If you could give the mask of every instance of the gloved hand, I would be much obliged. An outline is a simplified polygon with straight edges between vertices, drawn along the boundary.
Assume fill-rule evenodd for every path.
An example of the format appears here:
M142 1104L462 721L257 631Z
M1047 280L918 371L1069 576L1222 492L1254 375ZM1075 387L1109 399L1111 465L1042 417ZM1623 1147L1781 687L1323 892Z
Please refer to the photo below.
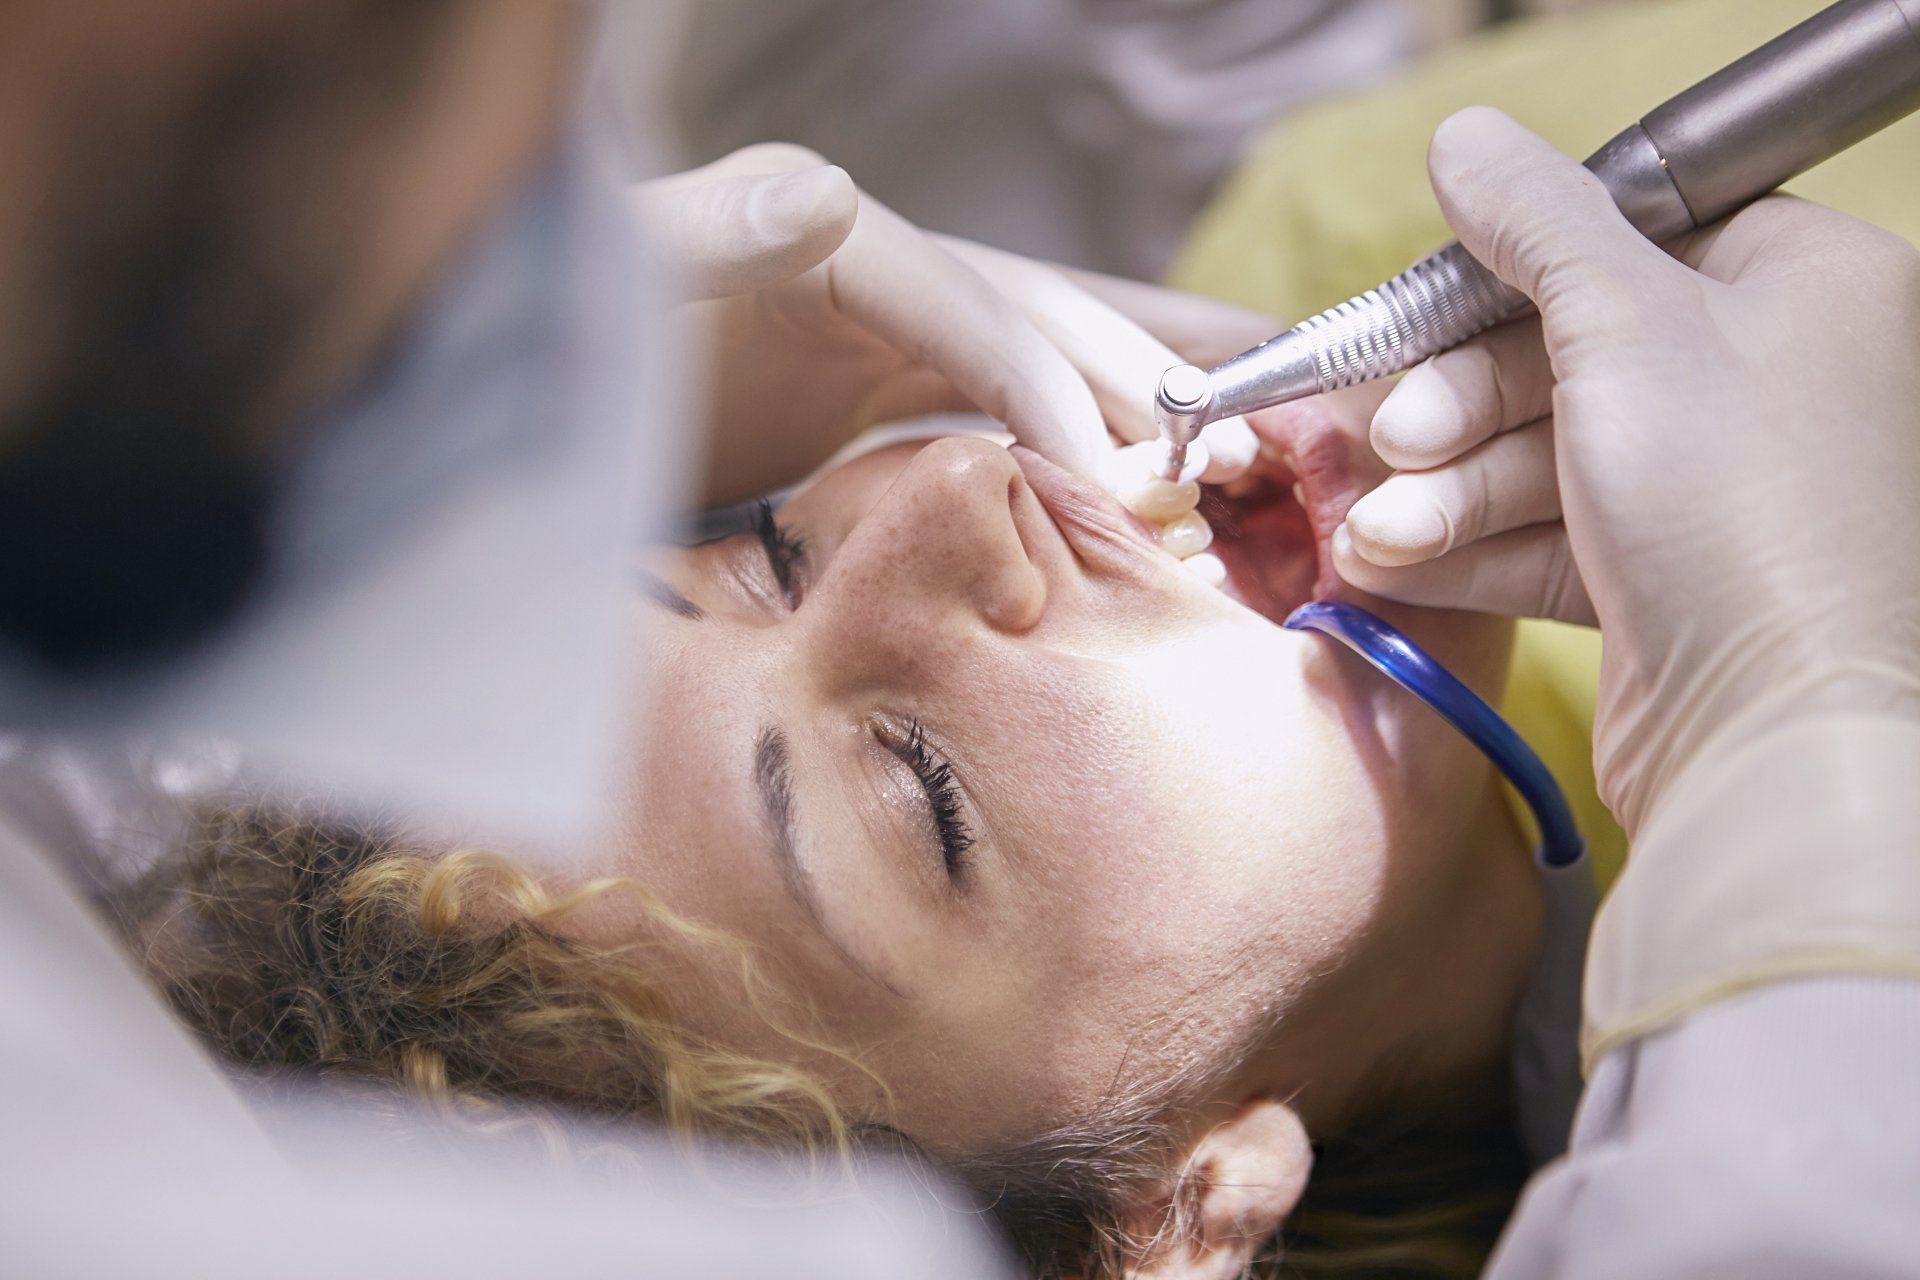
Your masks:
M636 200L656 253L679 272L692 300L688 310L710 339L707 500L728 502L800 479L867 424L922 413L973 407L1002 421L1022 443L1083 474L1107 480L1108 429L1127 441L1150 437L1153 388L1165 367L1186 360L1149 333L1160 315L1181 332L1221 332L1220 350L1261 331L1268 321L1144 287L1111 288L1011 254L924 233L856 189L847 175L799 146L768 144L744 149L710 165L637 187ZM1258 448L1243 419L1209 427L1210 480L1229 480L1245 471ZM1121 299L1119 308L1099 299L1096 290ZM1195 325L1196 306L1213 320Z
M1445 213L1469 251L1536 302L1541 318L1512 324L1407 374L1373 419L1373 446L1399 473L1353 507L1332 551L1343 577L1368 590L1407 601L1598 622L1606 636L1595 757L1604 799L1634 834L1666 788L1718 737L1749 735L1815 710L1885 710L1920 692L1920 252L1894 236L1832 211L1789 198L1770 198L1682 245L1678 262L1633 231L1585 169L1496 111L1474 108L1447 121L1435 136L1429 168Z

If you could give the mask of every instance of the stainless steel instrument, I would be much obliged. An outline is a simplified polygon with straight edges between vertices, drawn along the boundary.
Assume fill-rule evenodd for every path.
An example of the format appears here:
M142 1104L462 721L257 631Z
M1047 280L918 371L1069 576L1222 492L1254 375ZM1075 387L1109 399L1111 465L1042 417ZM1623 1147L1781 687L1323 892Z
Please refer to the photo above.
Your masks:
M1726 216L1804 171L1920 108L1920 0L1842 0L1660 106L1605 144L1586 161L1637 230L1662 243ZM1156 397L1156 417L1168 451L1163 474L1179 476L1191 441L1212 421L1400 372L1526 310L1530 304L1454 242L1376 287L1204 372L1186 364L1166 371Z

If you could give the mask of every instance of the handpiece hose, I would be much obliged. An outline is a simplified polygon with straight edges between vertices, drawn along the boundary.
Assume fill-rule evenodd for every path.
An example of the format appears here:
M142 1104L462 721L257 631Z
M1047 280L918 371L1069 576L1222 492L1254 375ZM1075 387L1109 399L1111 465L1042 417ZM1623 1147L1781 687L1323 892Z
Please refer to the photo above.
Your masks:
M1920 107L1920 0L1842 0L1660 106L1605 144L1586 161L1636 229L1660 244L1714 222ZM1392 279L1204 372L1183 365L1167 372L1156 399L1156 417L1168 448L1165 475L1178 476L1192 441L1208 422L1401 372L1526 310L1530 303L1454 242Z

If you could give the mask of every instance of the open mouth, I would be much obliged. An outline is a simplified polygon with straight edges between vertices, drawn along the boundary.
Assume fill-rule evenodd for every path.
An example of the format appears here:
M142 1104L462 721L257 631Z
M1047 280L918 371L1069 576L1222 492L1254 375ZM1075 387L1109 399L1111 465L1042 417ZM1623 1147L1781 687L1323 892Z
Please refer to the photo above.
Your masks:
M1231 597L1278 624L1305 602L1338 594L1343 584L1331 565L1330 540L1358 494L1354 446L1326 407L1309 402L1285 407L1254 423L1264 443L1250 476L1232 485L1233 495L1211 488L1204 491L1199 509L1216 534L1211 549L1228 568L1225 588Z
M1297 411L1273 423L1276 433L1248 476L1225 488L1204 486L1198 510L1214 533L1209 549L1227 568L1222 590L1228 597L1279 625L1302 603L1336 593L1341 581L1332 569L1328 543L1356 494L1350 477L1348 444L1327 415ZM1117 553L1122 560L1137 562L1142 553L1159 559L1155 526L1131 514L1111 494L1017 445L1012 451L1047 510L1080 555L1099 557Z
M1308 510L1292 490L1292 478L1277 473L1260 475L1252 489L1230 496L1209 486L1203 493L1199 511L1215 532L1210 550L1222 560L1228 573L1222 589L1233 599L1274 622L1281 623L1295 608L1314 598L1322 584L1322 552Z

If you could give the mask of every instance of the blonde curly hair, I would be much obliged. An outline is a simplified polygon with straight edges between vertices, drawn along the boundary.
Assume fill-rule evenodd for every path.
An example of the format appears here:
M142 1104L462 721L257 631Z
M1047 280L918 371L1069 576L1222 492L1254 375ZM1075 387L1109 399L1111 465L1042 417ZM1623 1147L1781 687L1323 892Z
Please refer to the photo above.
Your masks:
M1193 1082L1165 1082L1115 1099L1100 1115L1014 1145L982 1152L923 1152L885 1122L849 1119L822 1078L795 1065L745 1055L693 1032L655 976L651 949L671 942L731 967L759 1013L797 1045L858 1069L852 1059L785 1024L749 946L672 912L631 879L593 881L558 893L504 856L416 841L389 827L267 807L239 806L200 813L192 840L109 900L110 915L178 1013L227 1059L251 1071L383 1082L469 1118L549 1109L656 1122L679 1134L719 1137L817 1158L879 1145L933 1159L977 1193L1040 1277L1114 1277L1184 1228L1199 1188L1180 1171L1169 1124ZM1366 1129L1320 1145L1308 1196L1254 1272L1266 1276L1467 1277L1478 1273L1525 1175L1500 1090L1476 1086L1452 1097L1387 1109ZM609 947L585 942L562 928L578 912L615 894L632 898L656 927L651 938ZM1171 1189L1169 1213L1143 1235L1126 1211L1151 1189Z

